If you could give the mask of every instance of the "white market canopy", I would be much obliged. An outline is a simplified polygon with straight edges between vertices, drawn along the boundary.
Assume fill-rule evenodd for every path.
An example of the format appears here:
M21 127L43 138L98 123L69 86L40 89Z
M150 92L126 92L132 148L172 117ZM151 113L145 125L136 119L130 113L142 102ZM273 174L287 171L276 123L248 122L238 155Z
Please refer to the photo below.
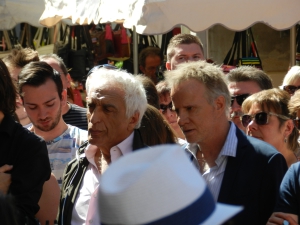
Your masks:
M45 5L44 0L0 0L0 30L7 30L11 29L17 25L18 24L24 22L31 24L33 26L40 27L39 19L42 13L45 9Z
M277 30L282 30L289 29L300 21L300 4L299 0L255 0L251 1L231 0L224 1L216 0L45 0L45 10L40 19L40 23L45 26L51 27L63 19L70 19L74 23L80 24L101 23L119 21L123 21L125 27L129 28L136 27L137 33L144 34L161 34L167 32L177 25L184 25L193 31L197 32L205 30L217 24L220 24L231 30L243 30L251 26L256 23L263 23Z

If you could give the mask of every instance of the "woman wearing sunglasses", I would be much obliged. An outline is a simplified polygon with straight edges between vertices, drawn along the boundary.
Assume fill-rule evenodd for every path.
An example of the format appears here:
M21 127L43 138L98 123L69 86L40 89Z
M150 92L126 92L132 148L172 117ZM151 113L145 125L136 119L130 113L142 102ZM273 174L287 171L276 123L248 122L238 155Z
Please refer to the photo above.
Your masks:
M288 72L285 76L283 82L282 86L278 86L283 90L284 90L290 94L291 96L294 95L295 91L299 89L300 89L300 66L293 66Z
M272 145L285 157L288 167L292 164L298 161L295 153L298 147L298 143L297 141L299 134L290 117L290 113L288 107L290 97L288 93L282 90L275 88L271 89L265 90L252 95L245 100L242 105L242 109L244 114L241 118L241 122L246 129L247 134L254 137L262 140Z
M166 119L174 131L178 139L180 144L186 143L184 142L185 138L180 127L177 122L176 112L173 109L173 107L170 95L170 88L168 88L166 82L164 81L160 81L156 86L157 91L158 91L160 106L160 111L165 119Z

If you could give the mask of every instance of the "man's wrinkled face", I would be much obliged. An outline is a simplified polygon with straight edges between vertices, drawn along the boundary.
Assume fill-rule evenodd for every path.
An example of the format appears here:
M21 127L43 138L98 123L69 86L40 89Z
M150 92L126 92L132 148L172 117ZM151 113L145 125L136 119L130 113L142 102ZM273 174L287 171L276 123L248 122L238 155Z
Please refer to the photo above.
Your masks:
M230 82L228 85L229 91L232 97L233 96L239 96L245 94L251 95L260 91L261 91L261 89L258 84L254 81L245 81L241 82ZM231 121L235 123L239 129L244 130L242 131L246 132L246 130L243 126L240 120L240 116L242 116L242 112L241 105L238 103L236 98L235 98L231 106L230 111L230 115Z
M204 55L199 45L193 43L191 44L181 44L175 47L174 50L174 54L170 61L166 63L166 68L169 70L173 70L177 68L175 67L179 64L186 62L190 62L194 61L205 60Z
M136 122L126 116L125 93L118 85L112 85L104 83L97 87L91 87L91 88L88 94L87 101L88 135L89 143L98 146L99 148L103 147L104 148L109 149L114 146L126 139L130 135L134 129Z
M28 116L34 126L34 128L43 131L50 131L55 128L62 118L61 117L61 108L65 101L65 95L64 93L62 101L59 97L56 86L53 80L48 79L45 83L37 87L26 85L24 85L22 89L23 95L23 103L26 110Z

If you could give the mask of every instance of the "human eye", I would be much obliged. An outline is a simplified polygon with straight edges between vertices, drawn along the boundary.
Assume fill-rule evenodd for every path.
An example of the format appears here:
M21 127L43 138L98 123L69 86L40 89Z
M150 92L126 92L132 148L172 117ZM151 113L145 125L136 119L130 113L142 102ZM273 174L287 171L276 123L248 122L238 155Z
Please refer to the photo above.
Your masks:
M32 110L36 109L36 106L28 106L28 109Z
M46 104L47 107L51 107L54 106L54 102Z

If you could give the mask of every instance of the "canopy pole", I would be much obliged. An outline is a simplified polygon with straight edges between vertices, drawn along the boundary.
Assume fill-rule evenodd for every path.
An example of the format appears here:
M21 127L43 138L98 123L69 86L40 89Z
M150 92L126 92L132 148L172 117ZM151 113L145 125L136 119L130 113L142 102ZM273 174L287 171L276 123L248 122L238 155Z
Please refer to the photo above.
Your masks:
M138 36L136 32L136 28L137 27L133 26L133 62L134 70L134 74L138 74Z
M295 65L296 63L296 26L293 26L290 30L290 65L291 67Z

